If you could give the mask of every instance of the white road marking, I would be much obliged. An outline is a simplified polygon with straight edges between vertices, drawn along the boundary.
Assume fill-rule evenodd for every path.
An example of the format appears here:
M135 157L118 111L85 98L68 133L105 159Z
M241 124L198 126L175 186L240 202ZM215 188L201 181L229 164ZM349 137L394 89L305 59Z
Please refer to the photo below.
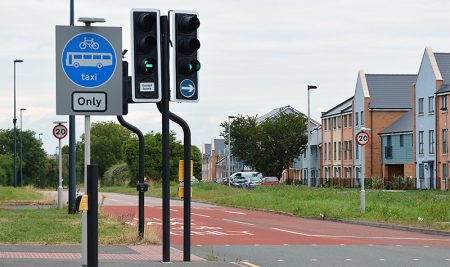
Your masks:
M319 260L316 259L311 259L311 261L315 262Z
M288 246L290 244L283 244L283 246Z
M380 258L379 261L387 261L383 258Z
M422 247L426 248L429 248L431 246L426 245Z
M194 213L191 212L191 215L194 215L204 217L209 218L212 216L200 214Z
M229 213L242 215L246 215L247 214L242 212L228 211L223 211Z
M250 223L242 222L229 219L225 219L225 217L223 220L227 221L241 224L254 226L254 224Z
M345 246L345 244L340 244L340 246Z
M450 261L450 257L449 259L445 259L446 261Z
M313 237L335 238L345 238L366 239L378 239L399 240L411 240L432 241L446 241L450 242L450 239L442 239L424 238L404 237L382 237L374 236L376 237L366 236L347 236L341 235L343 236L337 235L325 235L309 234L298 232L292 231L276 228L270 228L277 231L278 231L290 233L304 236Z
M348 261L352 261L352 259L350 258L348 258L344 260Z
M396 247L401 247L401 245L396 245Z
M421 259L414 258L416 259L411 259L414 261L419 261Z
M279 262L283 262L285 260L281 259L276 260Z
M169 209L171 210L169 211L178 212L178 210L173 209Z

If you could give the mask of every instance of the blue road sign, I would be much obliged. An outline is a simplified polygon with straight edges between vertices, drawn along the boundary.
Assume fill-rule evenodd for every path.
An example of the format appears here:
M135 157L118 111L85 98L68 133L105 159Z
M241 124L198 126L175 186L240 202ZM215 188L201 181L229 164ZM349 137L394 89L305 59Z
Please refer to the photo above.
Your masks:
M196 92L196 88L195 84L192 80L188 79L184 79L180 84L180 92L183 96L187 98L191 98L195 93Z
M75 36L67 42L63 49L61 60L62 67L67 77L75 84L81 87L90 88L98 87L108 82L115 72L116 66L116 57L114 49L110 42L100 34L88 32L89 33L82 33Z

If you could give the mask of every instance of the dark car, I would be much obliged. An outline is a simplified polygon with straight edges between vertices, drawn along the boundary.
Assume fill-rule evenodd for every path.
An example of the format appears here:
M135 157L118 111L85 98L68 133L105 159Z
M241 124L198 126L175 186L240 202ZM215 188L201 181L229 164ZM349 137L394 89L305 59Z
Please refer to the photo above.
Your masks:
M261 183L261 185L278 185L279 183L279 181L277 177L267 176L269 177L263 177Z

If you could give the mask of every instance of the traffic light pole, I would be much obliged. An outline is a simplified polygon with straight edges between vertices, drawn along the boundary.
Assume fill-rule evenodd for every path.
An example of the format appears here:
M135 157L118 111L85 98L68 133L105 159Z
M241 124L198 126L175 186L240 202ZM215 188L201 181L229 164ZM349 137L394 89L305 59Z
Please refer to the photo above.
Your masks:
M170 133L169 122L169 103L170 99L169 90L169 33L168 16L160 16L161 36L161 67L162 73L161 77L162 93L162 99L159 105L162 116L162 160L163 164L162 177L162 200L163 212L162 216L163 230L163 238L162 242L163 248L163 262L170 262L170 170L169 161L170 157L169 144Z
M142 132L136 127L129 123L124 120L123 116L116 116L121 125L128 129L137 135L139 140L139 167L138 169L139 183L137 187L139 192L139 237L142 240L144 237L144 194L147 188L144 183L144 161L145 149L144 136Z

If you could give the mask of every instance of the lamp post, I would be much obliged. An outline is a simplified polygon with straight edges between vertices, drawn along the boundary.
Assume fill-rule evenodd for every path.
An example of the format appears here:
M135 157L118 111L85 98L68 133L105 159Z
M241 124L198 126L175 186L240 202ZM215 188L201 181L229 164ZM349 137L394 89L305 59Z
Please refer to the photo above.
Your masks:
M14 59L14 116L13 120L14 130L13 129L14 140L13 155L14 181L13 180L14 189L17 185L17 181L16 162L16 151L17 153L16 144L16 124L17 120L16 115L16 63L21 63L24 61L20 59L16 59L15 61Z
M20 111L20 186L23 186L23 150L23 138L22 117L22 112L27 110L25 109L27 108L21 108Z
M41 187L41 162L39 165L38 173L38 177L37 186L40 187ZM42 140L41 135L42 137L43 133L39 133L38 135L40 146L42 145Z
M308 91L308 140L306 152L307 154L307 179L309 188L311 186L310 171L311 158L310 147L310 133L311 135L310 128L310 123L311 125L310 118L310 90L313 89L317 89L317 86L312 85L308 85L307 87ZM288 171L289 173L289 168Z
M231 124L231 119L237 118L234 116L228 116L228 160L227 165L228 163L228 186L231 186L231 150L231 127L230 122Z

